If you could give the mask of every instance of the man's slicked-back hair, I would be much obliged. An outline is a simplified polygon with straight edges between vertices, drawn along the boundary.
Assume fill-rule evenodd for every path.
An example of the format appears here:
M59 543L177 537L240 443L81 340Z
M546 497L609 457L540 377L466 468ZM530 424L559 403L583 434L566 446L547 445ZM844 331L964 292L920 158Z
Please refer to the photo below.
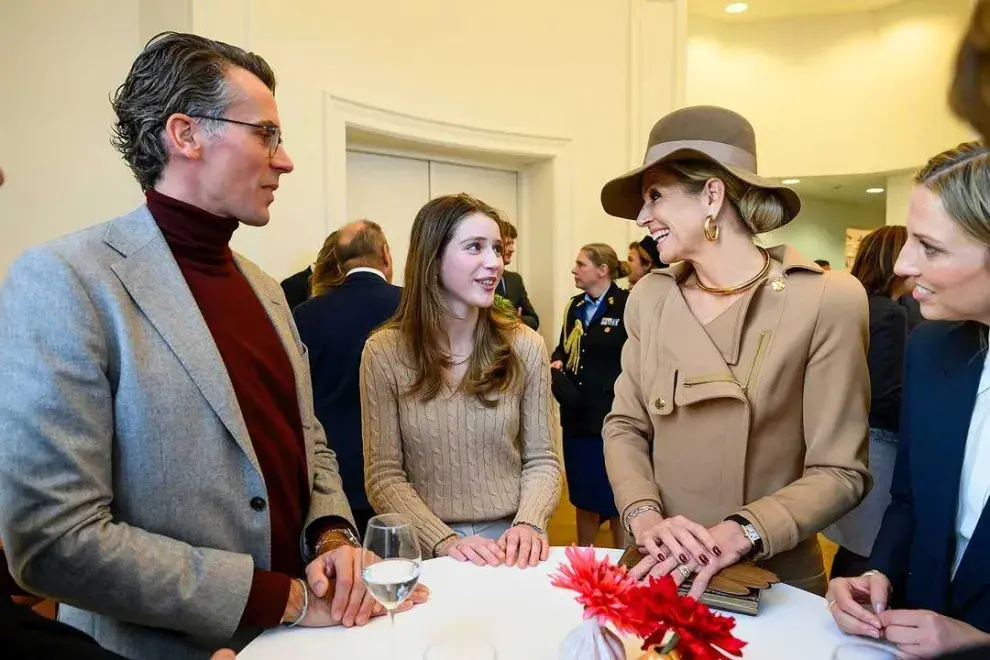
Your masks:
M232 102L227 76L231 67L240 67L255 75L273 92L276 84L274 72L264 59L235 46L196 35L172 32L164 32L152 38L134 61L125 81L116 91L111 100L117 119L113 127L112 144L123 156L144 191L153 187L161 177L169 157L162 136L167 118L177 113L218 118L224 116ZM215 135L223 130L222 122L206 122L205 128Z

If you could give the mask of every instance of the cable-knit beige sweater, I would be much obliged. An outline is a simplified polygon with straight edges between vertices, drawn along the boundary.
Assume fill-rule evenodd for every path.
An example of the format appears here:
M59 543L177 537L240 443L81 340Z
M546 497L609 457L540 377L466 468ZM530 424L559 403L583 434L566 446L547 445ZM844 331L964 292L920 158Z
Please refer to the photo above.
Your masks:
M454 533L447 523L480 522L514 516L514 522L529 523L545 529L560 499L561 463L553 435L555 421L550 399L550 372L547 352L541 336L522 324L513 336L513 348L525 369L525 386L500 394L496 408L485 408L476 398L448 385L429 403L405 394L414 378L399 331L383 330L370 337L363 352L361 368L361 396L366 490L372 507L379 513L400 513L411 519L416 526L424 556L431 556L437 543Z

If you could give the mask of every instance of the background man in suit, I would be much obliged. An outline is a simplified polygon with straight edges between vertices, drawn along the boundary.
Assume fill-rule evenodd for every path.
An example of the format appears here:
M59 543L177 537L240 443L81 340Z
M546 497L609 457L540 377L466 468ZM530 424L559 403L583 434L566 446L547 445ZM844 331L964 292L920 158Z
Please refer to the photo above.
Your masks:
M496 293L509 301L512 307L525 324L535 330L539 329L539 318L528 297L521 275L513 271L505 270L502 279L497 288ZM504 264L508 266L511 262L515 252L518 233L514 225L507 221L502 221L503 255Z
M0 381L17 386L0 388L0 529L14 578L29 590L62 601L61 619L92 634L107 649L131 658L205 658L220 645L240 649L263 628L285 624L313 626L366 623L374 605L356 574L362 560L334 457L314 416L307 360L278 283L228 247L238 225L265 226L280 177L294 168L282 146L273 72L261 57L196 35L165 33L149 41L112 101L117 117L114 141L145 191L147 204L124 216L29 250L12 265L0 291Z
M282 288L290 309L294 309L310 298L310 279L313 273L312 265L305 268L281 281Z
M294 314L301 338L309 350L316 416L324 427L329 429L328 443L338 457L343 485L359 530L363 532L369 518L375 515L365 493L359 379L360 362L365 343L373 330L384 323L397 311L402 288L390 284L392 277L392 260L386 238L380 226L373 222L362 220L344 226L328 239L318 258L314 283L316 291L325 291L295 309Z

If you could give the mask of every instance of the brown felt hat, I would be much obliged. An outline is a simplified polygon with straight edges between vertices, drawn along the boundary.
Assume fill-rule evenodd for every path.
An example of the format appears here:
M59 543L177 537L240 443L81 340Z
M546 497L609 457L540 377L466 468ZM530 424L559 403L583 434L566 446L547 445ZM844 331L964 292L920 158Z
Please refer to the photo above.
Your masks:
M801 207L800 199L795 191L775 181L758 175L754 127L743 117L728 109L712 106L694 106L681 109L667 115L657 122L651 131L642 166L605 184L600 195L604 210L611 215L635 220L643 207L642 174L659 163L690 160L704 160L715 163L752 186L778 191L787 211L783 226L797 215Z

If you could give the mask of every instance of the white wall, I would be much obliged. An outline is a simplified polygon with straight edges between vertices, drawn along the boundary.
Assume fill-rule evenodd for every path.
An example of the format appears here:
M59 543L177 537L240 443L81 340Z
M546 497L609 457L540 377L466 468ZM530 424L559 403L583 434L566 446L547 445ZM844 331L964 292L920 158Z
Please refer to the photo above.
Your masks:
M824 200L802 196L802 211L793 221L781 229L760 236L760 244L770 246L786 243L793 246L808 260L824 259L829 261L833 269L845 271L845 228L870 229L882 226L885 222L884 207Z
M24 1L0 1L0 163L7 180L0 192L0 276L24 247L111 218L134 207L142 198L137 184L109 142L113 114L108 98L126 75L133 57L140 50L137 3L116 0L89 0L82 2L56 0Z
M910 195L915 185L914 180L915 174L913 171L889 176L886 183L886 225L905 225L908 211Z
M350 100L435 121L529 134L564 137L573 140L574 160L572 241L624 239L626 228L620 220L606 220L598 200L601 184L627 167L628 95L628 9L625 3L576 3L565 0L505 0L495 3L466 3L460 0L395 1L383 3L252 0L250 46L268 59L280 76L278 96L288 149L298 167L280 190L279 217L293 219L271 227L265 240L306 250L308 243L298 241L301 232L310 242L323 235L323 145L320 138L323 90ZM284 252L265 260L275 270L289 270L303 255Z
M970 0L908 0L878 12L743 22L690 18L688 40L688 103L724 105L745 115L756 127L761 173L770 176L804 176L891 171L918 167L937 152L972 137L970 130L952 117L945 103L955 52L972 8Z
M561 244L527 245L530 254L566 254L566 261L554 267L553 294L569 287L570 258L584 242L603 241L620 247L627 244L631 223L605 216L598 200L602 184L642 160L644 131L683 97L684 0L501 0L492 4L459 0L382 0L376 3L312 0L136 0L0 2L0 61L23 64L3 69L5 93L19 102L0 104L1 159L10 181L1 192L0 273L27 244L108 218L140 202L137 185L106 141L112 117L107 97L125 76L130 63L148 37L164 29L192 31L241 45L266 57L279 77L277 96L287 149L297 169L283 179L268 228L240 228L233 245L276 277L284 277L310 261L328 232L325 94L423 119L488 130L561 138L570 142L568 180L554 180L549 170L533 179L565 190L571 215L540 235L556 237ZM553 204L545 189L528 192L537 207ZM7 218L18 218L23 227L7 228Z

